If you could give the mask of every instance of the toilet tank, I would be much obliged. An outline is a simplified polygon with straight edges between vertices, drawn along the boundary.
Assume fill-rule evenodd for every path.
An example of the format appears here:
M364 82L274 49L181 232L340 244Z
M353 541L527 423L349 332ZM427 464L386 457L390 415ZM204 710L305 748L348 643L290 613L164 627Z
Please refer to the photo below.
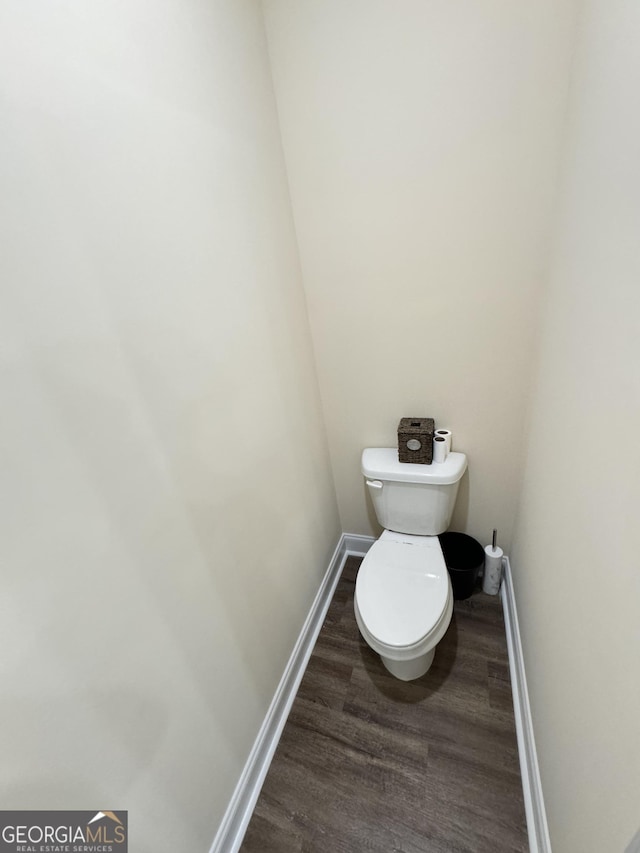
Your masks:
M362 455L362 470L379 523L386 529L404 533L420 535L437 535L444 532L450 524L460 481L467 467L466 454L451 451L443 463L433 463L429 465L399 462L397 448L389 448L366 448Z

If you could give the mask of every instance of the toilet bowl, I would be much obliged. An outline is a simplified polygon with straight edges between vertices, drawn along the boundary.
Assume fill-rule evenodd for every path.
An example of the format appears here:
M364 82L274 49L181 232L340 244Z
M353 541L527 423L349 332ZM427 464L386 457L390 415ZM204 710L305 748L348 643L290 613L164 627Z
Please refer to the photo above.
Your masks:
M354 602L355 616L360 632L369 646L379 654L386 669L400 680L409 681L420 677L428 671L433 661L437 643L442 639L450 623L453 610L453 595L448 572L437 536L417 536L385 530L368 552L361 565L357 576Z

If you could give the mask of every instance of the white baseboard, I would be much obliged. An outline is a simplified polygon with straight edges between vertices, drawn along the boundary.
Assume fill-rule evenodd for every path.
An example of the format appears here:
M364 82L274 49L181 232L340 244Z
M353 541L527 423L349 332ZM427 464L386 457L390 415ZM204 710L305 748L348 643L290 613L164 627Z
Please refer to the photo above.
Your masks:
M516 728L529 841L530 853L552 853L537 757L526 679L511 569L508 557L503 558L503 581L501 591L508 649Z
M374 542L374 538L342 534L340 538L324 577L284 672L212 845L209 853L238 853L265 778L312 651L342 571L345 561L349 555L364 555Z
M342 541L344 543L346 555L360 556L364 556L372 546L376 540L375 537L352 534L343 534Z

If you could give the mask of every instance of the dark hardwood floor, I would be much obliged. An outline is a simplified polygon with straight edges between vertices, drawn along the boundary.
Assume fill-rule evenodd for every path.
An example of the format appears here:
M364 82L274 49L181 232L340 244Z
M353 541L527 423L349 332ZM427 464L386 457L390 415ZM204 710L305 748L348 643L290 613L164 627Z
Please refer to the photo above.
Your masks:
M451 626L439 645L430 672L414 682L403 683L388 674L377 655L361 640L353 612L353 595L360 558L348 560L298 692L245 837L240 853L481 853L497 853L528 850L501 599L476 592L470 599L456 602Z

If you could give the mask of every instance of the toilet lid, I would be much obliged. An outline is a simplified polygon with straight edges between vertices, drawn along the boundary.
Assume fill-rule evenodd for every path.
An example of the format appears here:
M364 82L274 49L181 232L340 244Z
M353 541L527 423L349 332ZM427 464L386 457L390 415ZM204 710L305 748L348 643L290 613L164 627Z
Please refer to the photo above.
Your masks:
M418 545L405 542L377 540L365 557L356 578L356 595L359 612L369 632L380 642L386 645L399 647L410 646L422 640L437 624L445 610L449 594L449 582L446 566L438 537L421 537L425 543Z

